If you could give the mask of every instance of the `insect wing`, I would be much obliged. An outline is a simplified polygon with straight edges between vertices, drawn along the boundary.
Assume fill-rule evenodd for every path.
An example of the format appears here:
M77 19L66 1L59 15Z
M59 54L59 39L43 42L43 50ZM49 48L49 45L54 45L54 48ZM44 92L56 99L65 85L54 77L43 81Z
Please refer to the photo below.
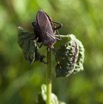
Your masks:
M47 45L52 45L50 44L55 43L55 39L52 27L51 20L45 12L41 11L39 11L37 15L37 23L40 29L41 33L41 38L44 44Z
M44 29L48 31L52 34L53 34L53 28L52 30L51 20L45 12L41 11L39 11L37 15L37 22L40 27L40 28Z

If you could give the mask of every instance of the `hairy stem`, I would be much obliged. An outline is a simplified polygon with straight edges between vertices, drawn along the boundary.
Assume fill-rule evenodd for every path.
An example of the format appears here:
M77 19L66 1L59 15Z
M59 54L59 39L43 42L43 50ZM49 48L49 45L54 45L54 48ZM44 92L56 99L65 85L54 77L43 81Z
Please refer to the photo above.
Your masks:
M69 36L71 34L67 35L54 35L58 38L64 38Z
M47 71L46 75L46 79L47 91L47 99L46 104L51 104L51 99L52 85L52 81L51 68L51 50L49 49L47 49L47 69L46 73Z

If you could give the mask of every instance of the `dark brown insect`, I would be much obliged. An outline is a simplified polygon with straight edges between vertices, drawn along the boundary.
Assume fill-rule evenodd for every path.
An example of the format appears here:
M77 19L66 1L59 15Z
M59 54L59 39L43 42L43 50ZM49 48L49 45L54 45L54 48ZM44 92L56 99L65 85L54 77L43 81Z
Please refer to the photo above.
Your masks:
M36 21L32 23L33 27L34 27L34 31L36 35L36 37L38 40L38 42L42 42L41 43L49 48L52 48L56 41L57 40L55 36L57 30L63 26L59 23L51 21L53 20L43 11L41 10L39 11L38 12L36 17ZM56 26L57 25L59 26Z

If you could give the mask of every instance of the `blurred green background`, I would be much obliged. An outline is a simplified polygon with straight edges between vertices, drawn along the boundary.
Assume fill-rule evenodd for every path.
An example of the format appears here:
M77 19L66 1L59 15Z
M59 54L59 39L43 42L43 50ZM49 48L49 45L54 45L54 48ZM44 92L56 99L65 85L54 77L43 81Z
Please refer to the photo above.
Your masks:
M59 100L65 101L68 104L103 104L103 0L1 0L0 3L0 104L35 104L36 97L39 91L42 84L46 82L45 78L46 74L46 65L42 63L36 62L34 64L30 65L24 58L21 50L17 43L18 26L22 26L24 28L28 31L33 32L33 28L31 24L35 19L36 14L38 10L44 10L47 14L53 18L53 20L59 22L63 24L63 28L59 29L60 34L75 34L78 39L82 42L85 48L85 54L84 71L78 73L67 78L55 78L55 74L54 65L55 64L54 57L52 62L53 68L53 92L58 96ZM46 48L44 47L41 51L44 53Z

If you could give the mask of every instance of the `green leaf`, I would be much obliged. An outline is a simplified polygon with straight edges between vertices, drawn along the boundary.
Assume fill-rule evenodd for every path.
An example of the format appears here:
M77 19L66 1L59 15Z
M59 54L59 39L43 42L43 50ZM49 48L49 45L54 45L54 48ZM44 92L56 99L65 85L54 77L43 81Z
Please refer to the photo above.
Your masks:
M46 94L47 92L46 85L44 83L41 87L41 91L38 96L37 100L37 104L46 104L46 100L47 98ZM51 104L65 104L67 103L61 102L59 101L57 97L54 93L51 93Z
M25 59L31 63L35 62L33 61L38 61L46 63L42 60L46 57L43 55L42 56L38 50L39 48L37 45L35 37L35 34L24 31L22 27L18 27L19 31L18 36L18 43L23 52Z

